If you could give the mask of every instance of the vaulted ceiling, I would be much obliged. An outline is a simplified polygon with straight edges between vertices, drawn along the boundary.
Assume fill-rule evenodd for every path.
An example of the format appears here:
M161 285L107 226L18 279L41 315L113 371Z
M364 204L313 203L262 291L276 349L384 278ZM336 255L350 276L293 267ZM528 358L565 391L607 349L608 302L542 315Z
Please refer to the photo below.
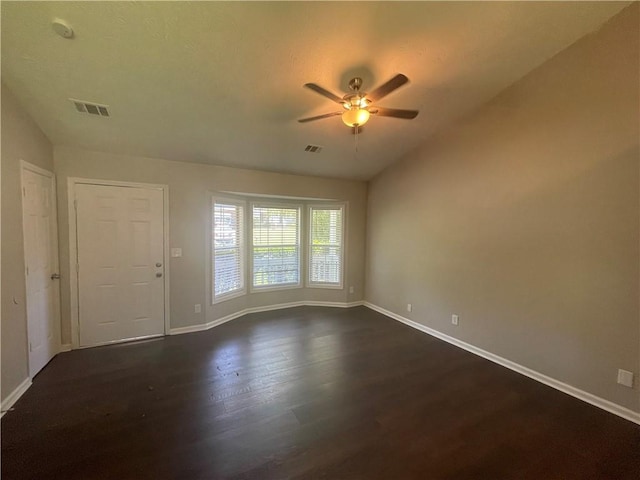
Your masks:
M2 78L55 145L70 145L103 151L274 171L347 178L368 179L428 139L430 135L473 110L579 38L595 30L630 2L353 2L2 2ZM338 105L302 86L312 81L342 96L351 77L361 76L368 91L400 72L408 76L411 82L382 100L380 106L421 110L413 121L373 116L356 140L338 116L305 124L296 122L300 118L335 111ZM109 105L110 119L78 113L69 97ZM65 39L53 33L52 19L61 17L74 28L74 39ZM320 153L305 153L308 143L324 147Z

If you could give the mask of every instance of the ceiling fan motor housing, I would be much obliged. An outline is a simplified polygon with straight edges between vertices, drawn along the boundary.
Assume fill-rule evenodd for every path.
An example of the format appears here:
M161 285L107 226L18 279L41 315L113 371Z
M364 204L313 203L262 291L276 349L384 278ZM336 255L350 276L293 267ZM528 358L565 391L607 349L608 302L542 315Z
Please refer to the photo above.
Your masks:
M359 77L354 77L354 78L350 80L348 85L350 89L357 92L361 88L362 84L362 79Z

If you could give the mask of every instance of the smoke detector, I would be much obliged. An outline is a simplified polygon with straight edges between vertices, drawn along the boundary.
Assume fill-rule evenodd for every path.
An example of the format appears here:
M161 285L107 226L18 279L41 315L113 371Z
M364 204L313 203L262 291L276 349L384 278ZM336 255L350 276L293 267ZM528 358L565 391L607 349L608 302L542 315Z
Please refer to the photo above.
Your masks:
M74 34L73 28L65 21L60 19L55 18L52 23L52 27L55 33L64 38L69 39L73 38Z

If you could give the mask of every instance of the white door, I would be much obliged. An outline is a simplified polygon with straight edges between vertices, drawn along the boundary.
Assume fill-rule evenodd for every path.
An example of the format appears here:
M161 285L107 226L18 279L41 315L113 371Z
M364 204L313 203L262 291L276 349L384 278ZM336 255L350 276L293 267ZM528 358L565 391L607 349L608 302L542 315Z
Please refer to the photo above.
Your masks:
M164 334L164 256L163 193L161 189L83 184L77 184L75 189L76 195L78 272L79 328L80 346L91 346L138 338Z
M23 200L23 228L25 253L26 297L29 361L29 374L32 378L58 353L60 340L59 315L59 294L57 240L57 223L55 201L55 182L53 174L23 163L22 172Z

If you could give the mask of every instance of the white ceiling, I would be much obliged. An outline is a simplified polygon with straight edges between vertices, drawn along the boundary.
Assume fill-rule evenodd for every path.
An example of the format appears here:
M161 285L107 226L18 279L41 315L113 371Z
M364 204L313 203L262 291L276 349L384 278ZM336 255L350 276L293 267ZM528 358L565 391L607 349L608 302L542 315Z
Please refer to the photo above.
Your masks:
M2 77L55 145L73 145L102 151L321 176L368 179L422 143L437 130L474 109L585 34L593 31L630 2L412 2L408 3L282 2L2 2ZM412 82L382 100L380 106L421 110L418 117L411 121L373 116L359 137L357 154L350 130L336 117L299 125L296 119L338 110L333 102L301 86L310 81L342 95L351 76L362 76L367 91L400 72L408 76ZM69 97L110 105L112 117L108 119L77 113ZM50 23L55 16L67 20L75 30L75 38L69 41L54 34ZM319 155L303 152L307 143L325 147Z

